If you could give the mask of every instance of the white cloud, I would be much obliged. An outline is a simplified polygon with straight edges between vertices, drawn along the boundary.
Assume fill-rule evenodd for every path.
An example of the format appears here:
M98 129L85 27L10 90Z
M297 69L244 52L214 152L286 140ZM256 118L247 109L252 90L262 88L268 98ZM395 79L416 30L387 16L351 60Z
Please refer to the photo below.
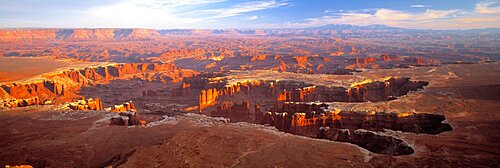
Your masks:
M306 27L321 26L327 24L346 24L359 25L382 24L390 26L420 29L452 29L483 28L492 28L490 27L500 28L500 18L498 15L500 12L500 7L492 7L496 3L489 2L481 2L476 4L476 9L473 11L465 11L456 9L444 10L433 10L429 9L419 12L411 12L384 8L364 11L363 10L342 12L334 13L319 17L306 19L302 22L289 23L282 24L281 27L298 27L296 28ZM273 27L280 27L279 24Z
M192 8L193 7L206 7L202 5L224 2L226 0L129 0L111 5L97 7L86 10L82 12L83 18L90 18L92 19L83 20L84 24L92 26L93 25L112 25L109 27L130 27L157 28L183 28L187 26L192 27L196 24L202 24L217 21L218 19L240 15L244 13L270 9L288 5L290 3L272 0L262 0L239 3L232 6L221 8L204 9ZM254 20L260 18L257 16L250 16L247 20Z
M487 1L483 1L485 2L480 2L476 4L476 8L475 9L477 13L484 14L500 14L500 6L497 6L493 7L493 5L498 5L500 4L499 2Z
M240 3L228 8L211 9L194 11L192 12L186 13L186 15L197 15L195 16L203 15L208 16L209 19L215 19L236 16L245 13L263 10L275 8L289 5L289 3L285 2L278 2L274 0L270 0L272 1L255 1Z
M431 6L419 4L414 4L416 5L410 5L411 8L427 8L431 7Z
M258 16L251 16L246 19L250 20L255 20L259 18Z

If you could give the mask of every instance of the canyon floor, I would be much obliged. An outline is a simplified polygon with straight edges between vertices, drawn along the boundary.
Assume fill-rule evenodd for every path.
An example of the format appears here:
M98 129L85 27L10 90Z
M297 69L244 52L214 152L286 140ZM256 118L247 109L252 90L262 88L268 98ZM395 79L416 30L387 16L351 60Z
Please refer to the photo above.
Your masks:
M500 67L498 62L474 64L451 64L436 66L394 69L372 69L350 75L319 75L255 71L234 72L230 78L241 80L270 78L282 80L303 81L318 85L331 85L336 86L347 85L346 81L354 82L366 79L377 79L392 76L399 76L430 82L425 89L413 92L390 101L349 103L345 102L331 102L330 105L343 110L380 111L427 113L443 115L454 130L432 135L386 130L380 134L400 138L416 151L410 155L392 156L374 153L353 144L312 138L281 132L274 127L242 122L235 123L219 117L212 117L190 112L198 102L198 94L183 97L171 90L176 87L159 83L134 80L116 80L109 83L82 88L79 94L89 97L100 97L105 105L132 100L137 104L138 113L153 121L144 126L113 126L108 124L112 114L104 111L75 111L55 105L33 106L5 109L0 109L0 165L16 165L27 164L37 167L186 167L396 167L498 167L500 163ZM155 96L142 96L138 88L153 88L165 91Z

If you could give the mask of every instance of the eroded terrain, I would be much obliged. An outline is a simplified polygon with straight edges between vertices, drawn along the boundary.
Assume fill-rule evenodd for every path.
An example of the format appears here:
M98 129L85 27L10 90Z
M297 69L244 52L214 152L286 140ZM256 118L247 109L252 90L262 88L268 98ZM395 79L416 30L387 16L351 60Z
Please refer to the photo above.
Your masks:
M317 74L302 74L263 70L202 73L180 68L168 63L108 64L77 68L43 74L34 79L2 83L2 96L6 99L23 99L14 108L4 105L0 112L1 133L0 163L13 165L28 164L37 167L101 167L110 165L128 167L216 167L311 166L328 167L403 166L407 167L444 166L496 167L499 163L500 147L497 142L499 130L498 123L500 72L498 62L470 64L448 64L444 65L394 69L371 69L349 75ZM84 101L74 101L83 97L92 98ZM39 100L24 100L36 96Z

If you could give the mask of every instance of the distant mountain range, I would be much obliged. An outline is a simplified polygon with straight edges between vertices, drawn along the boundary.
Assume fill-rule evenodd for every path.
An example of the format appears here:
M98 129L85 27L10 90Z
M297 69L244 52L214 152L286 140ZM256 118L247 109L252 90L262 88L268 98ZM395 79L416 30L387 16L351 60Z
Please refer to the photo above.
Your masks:
M315 27L306 28L306 29L313 30L411 30L413 29L409 29L396 27L386 26L388 25L377 24L362 26L351 25L347 24L327 24L327 25Z

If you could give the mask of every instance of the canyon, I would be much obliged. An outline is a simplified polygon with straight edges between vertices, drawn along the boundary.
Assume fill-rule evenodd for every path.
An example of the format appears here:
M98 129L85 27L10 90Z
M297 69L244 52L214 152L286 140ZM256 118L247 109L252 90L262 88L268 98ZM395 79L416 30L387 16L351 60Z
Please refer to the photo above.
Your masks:
M29 165L36 167L300 167L498 167L500 152L498 137L499 79L498 47L494 42L499 34L488 31L448 31L392 29L366 26L347 31L343 27L305 29L227 30L137 29L0 29L0 138L0 165Z

